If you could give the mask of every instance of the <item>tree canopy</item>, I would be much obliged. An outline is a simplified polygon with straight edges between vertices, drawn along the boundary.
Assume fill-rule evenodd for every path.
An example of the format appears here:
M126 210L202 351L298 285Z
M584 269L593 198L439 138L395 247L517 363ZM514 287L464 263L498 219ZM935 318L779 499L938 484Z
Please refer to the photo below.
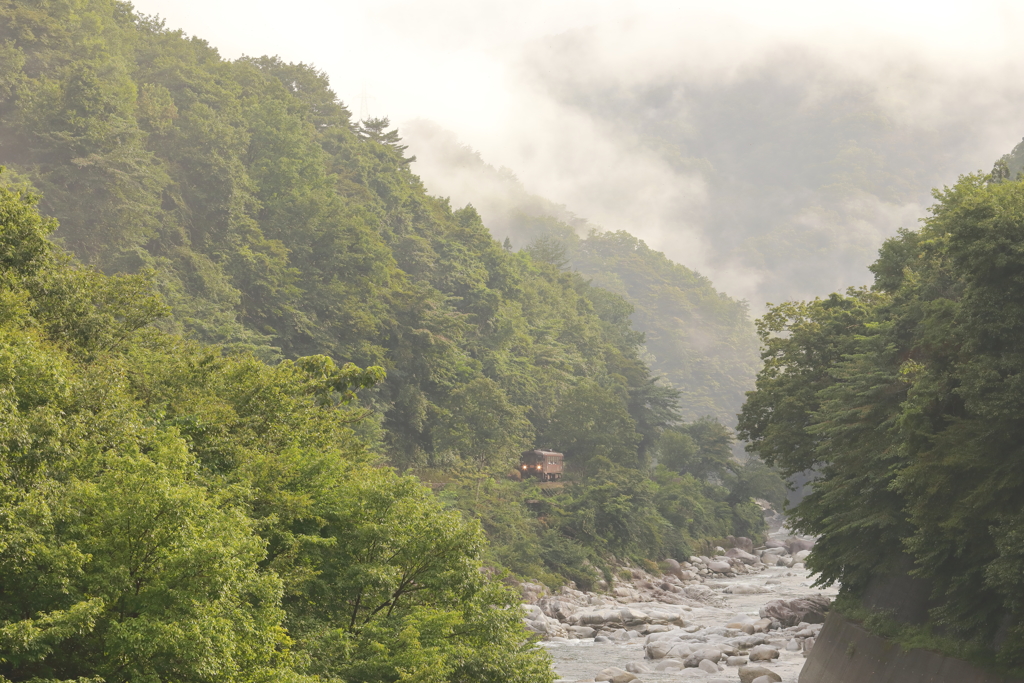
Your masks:
M873 267L875 286L808 302L779 305L759 321L765 365L741 415L740 433L763 458L790 473L813 469L818 473L813 490L793 512L798 529L823 536L810 560L822 583L841 582L845 593L859 596L871 575L897 571L908 555L915 574L932 587L931 620L946 633L999 650L1000 662L1020 668L1024 662L1020 551L1015 544L1024 529L1021 429L1024 321L1021 240L1024 235L1024 182L977 174L962 177L955 186L936 191L930 218L920 231L904 231L884 244Z

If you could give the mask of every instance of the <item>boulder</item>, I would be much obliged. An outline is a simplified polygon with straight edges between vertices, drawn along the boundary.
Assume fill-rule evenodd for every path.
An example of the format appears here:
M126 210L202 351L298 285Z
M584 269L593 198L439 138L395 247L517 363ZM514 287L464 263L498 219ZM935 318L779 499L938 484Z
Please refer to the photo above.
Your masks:
M815 543L813 540L809 540L797 538L789 538L786 542L786 546L791 555L804 550L810 551L814 547Z
M697 669L698 668L708 673L718 673L720 669L717 664L713 662L709 659L704 659L699 662Z
M727 658L726 662L727 666L733 666L737 667L744 666L748 663L748 659L746 657L738 656L732 656Z
M694 648L691 644L683 642L674 642L665 657L671 658L686 659L693 653Z
M650 673L654 670L648 666L640 662L632 662L626 665L625 670L630 673L639 674Z
M675 643L670 641L660 640L658 641L650 642L645 645L645 655L647 659L651 659L653 660L665 658L671 648Z
M616 667L610 667L603 670L595 677L595 681L601 682L618 683L627 683L639 679L636 675L632 673Z
M791 638L786 644L785 649L788 651L797 652L801 650L801 643L795 638Z
M599 643L610 644L613 642L608 636L599 635L595 637L594 641L597 645Z
M731 571L731 566L728 562L718 561L709 561L707 564L708 569L713 572L722 574L727 573Z
M739 560L747 565L751 565L758 561L758 558L754 555L741 549L735 548L731 548L726 553L726 557L727 557Z
M777 548L781 548L785 549L787 547L786 542L778 539L768 539L766 543L765 542L765 547L769 549Z
M674 559L668 559L661 561L662 568L666 573L673 574L678 576L681 570L680 563Z
M769 602L760 609L760 617L777 620L784 627L793 627L804 621L810 624L824 623L831 601L824 596L817 595L789 600L775 600Z
M681 671L684 667L683 661L678 659L665 659L657 664L655 667L655 671L662 672Z
M810 550L803 550L794 554L794 557L797 562L804 562L811 552Z
M753 543L751 539L746 537L733 537L731 534L726 540L731 547L740 549L748 553L753 553Z
M586 626L571 626L568 630L570 637L580 639L593 638L597 633L593 628Z
M767 676L772 682L779 683L783 680L780 675L766 668L762 667L747 666L739 668L739 676L741 683L753 683L754 680L760 677Z
M648 622L648 615L640 611L629 608L624 608L619 611L619 616L621 623L631 626Z
M752 683L773 683L777 680L768 675L763 675L753 679Z
M766 645L760 645L753 648L749 653L748 657L751 662L758 661L771 661L778 658L780 655L779 650L773 647Z

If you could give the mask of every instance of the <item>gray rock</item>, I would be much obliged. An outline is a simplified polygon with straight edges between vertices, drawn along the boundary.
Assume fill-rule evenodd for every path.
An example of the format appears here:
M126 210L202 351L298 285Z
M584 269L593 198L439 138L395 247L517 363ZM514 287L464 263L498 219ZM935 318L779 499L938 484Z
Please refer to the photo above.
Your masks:
M778 539L768 539L765 545L768 549L777 548L786 548L786 542Z
M673 643L666 656L670 658L686 659L693 653L694 648L691 644L683 642L677 642Z
M739 676L741 683L752 683L756 679L763 676L767 676L772 681L776 683L780 683L782 679L780 675L766 668L762 667L747 666L739 668Z
M598 633L593 628L586 626L571 626L568 630L571 637L579 639L592 638Z
M797 652L801 650L801 643L796 638L792 638L787 642L785 647L787 651Z
M739 560L745 564L751 565L758 561L758 558L754 555L738 548L731 548L726 553L727 557Z
M631 673L638 674L650 673L654 670L652 668L640 662L632 662L627 664L625 668L626 671Z
M794 557L797 562L804 562L811 552L810 550L803 550L794 554Z
M737 656L729 656L726 661L727 666L733 666L738 667L747 665L748 661L747 657Z
M813 647L815 642L815 638L811 637L804 640L803 643L803 652L806 657L811 651Z
M674 645L678 643L666 640L657 640L659 641L650 642L645 645L645 656L649 659L655 660L665 658Z
M646 623L648 619L648 615L643 612L629 608L624 608L619 611L619 617L622 623L629 625L634 625Z
M748 656L751 662L758 661L770 661L779 657L779 650L773 647L766 645L758 645L750 651Z
M717 664L713 662L709 659L702 659L698 665L698 668L708 673L718 673L720 669Z
M810 550L814 547L815 543L813 540L808 540L796 538L789 538L786 542L787 550L792 554L794 554L804 550Z
M531 604L524 604L523 608L526 614L526 618L531 621L538 619L539 617L543 616L543 612L539 606Z
M763 675L756 678L751 683L774 683L775 679L767 675Z
M720 649L716 648L702 648L696 652L694 656L696 656L700 659L707 659L717 663L722 657L722 653Z
M610 643L614 642L608 637L603 635L597 635L594 640L595 643Z
M715 573L727 573L731 571L731 566L728 562L714 561L710 561L706 564L709 570Z
M602 681L612 683L627 683L639 679L636 675L632 673L616 667L610 667L603 670L595 677L595 681L601 682Z
M726 539L728 545L734 548L738 548L749 553L753 553L753 543L751 539L746 537L734 537L730 534Z
M666 659L655 665L655 670L659 672L681 671L684 667L684 662L677 659Z
M793 627L804 621L810 624L824 623L831 601L823 596L816 595L792 600L776 600L769 602L760 609L760 617L776 620L784 627Z

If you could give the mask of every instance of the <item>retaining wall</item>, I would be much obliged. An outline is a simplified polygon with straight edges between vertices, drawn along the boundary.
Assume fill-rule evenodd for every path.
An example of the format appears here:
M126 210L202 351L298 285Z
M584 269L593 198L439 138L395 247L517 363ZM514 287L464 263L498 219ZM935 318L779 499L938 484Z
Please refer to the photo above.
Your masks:
M905 651L898 646L872 634L835 612L830 612L799 677L799 683L1024 683L1023 679L1009 679L986 672L965 661L947 657L930 651L917 649Z

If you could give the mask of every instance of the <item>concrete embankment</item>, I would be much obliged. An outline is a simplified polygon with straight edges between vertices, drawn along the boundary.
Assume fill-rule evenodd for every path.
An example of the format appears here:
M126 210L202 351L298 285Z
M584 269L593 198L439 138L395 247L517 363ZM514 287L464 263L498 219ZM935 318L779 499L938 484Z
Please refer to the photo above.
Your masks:
M1024 683L1023 679L1009 679L984 671L965 661L943 656L937 653L921 649L906 650L870 633L833 611L828 617L800 674L799 683Z

